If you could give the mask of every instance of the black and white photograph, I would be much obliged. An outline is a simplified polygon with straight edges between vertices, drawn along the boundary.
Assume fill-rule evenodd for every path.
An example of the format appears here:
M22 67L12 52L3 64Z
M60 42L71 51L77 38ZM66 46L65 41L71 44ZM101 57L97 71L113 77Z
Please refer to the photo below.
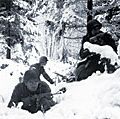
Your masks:
M0 119L120 119L120 1L118 0L0 0Z

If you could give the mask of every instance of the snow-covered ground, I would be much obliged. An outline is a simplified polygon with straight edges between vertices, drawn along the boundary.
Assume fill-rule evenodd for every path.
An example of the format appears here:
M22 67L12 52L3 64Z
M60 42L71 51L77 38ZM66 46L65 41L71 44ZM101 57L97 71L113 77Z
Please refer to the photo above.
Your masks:
M107 74L106 72L102 74L94 74L87 79L79 82L66 83L64 82L56 83L56 85L52 85L47 82L50 86L52 90L52 92L56 92L59 88L64 87L68 90L64 94L55 96L54 99L55 100L59 103L44 114L40 112L40 111L34 114L32 114L27 111L20 109L20 103L18 107L19 108L7 108L7 105L15 85L19 82L19 77L22 77L21 73L25 74L24 73L28 68L28 67L21 64L19 64L10 60L0 59L1 64L8 64L8 67L4 68L5 69L0 69L0 119L53 119L120 119L120 69L119 69L115 72L112 74ZM71 65L65 64L61 64L63 63L53 61L49 61L46 67L46 70L53 79L56 75L52 72L59 72L63 74L67 73L70 66ZM44 80L42 77L40 78Z

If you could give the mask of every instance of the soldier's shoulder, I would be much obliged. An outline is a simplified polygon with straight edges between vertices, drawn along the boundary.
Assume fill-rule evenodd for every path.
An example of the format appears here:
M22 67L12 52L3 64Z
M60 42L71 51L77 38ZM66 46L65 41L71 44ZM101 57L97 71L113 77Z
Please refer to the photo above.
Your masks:
M32 64L31 67L34 66L38 66L40 64L38 63L34 63L36 64Z
M36 64L32 64L30 67L30 69L33 68L38 68L39 67L39 63L34 63Z
M23 83L18 83L15 87L15 89L13 90L17 91L18 90L19 91L24 90L25 84Z

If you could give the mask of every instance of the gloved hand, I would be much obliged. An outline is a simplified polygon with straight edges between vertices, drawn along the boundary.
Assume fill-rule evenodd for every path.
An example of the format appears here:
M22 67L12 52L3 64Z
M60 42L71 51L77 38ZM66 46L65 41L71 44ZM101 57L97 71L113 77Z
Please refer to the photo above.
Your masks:
M53 96L51 93L45 93L47 94L42 94L38 96L36 101L36 105L38 108L42 105L41 104L42 101L48 99L46 100L51 100Z
M90 52L88 48L86 48L86 50L85 48L83 52L85 53L89 53Z
M43 98L52 99L53 97L54 96L50 93L44 93L40 95L38 95L37 100L39 100L39 101Z
M53 95L50 93L44 93L46 94L42 94L42 96L43 98L52 99Z
M80 54L84 56L82 57L86 57L90 55L90 53L89 49L85 48L87 49L84 49L82 54Z
M45 94L45 98L50 99L54 98L52 97L54 96L50 93L49 92L46 96Z
M31 106L32 104L35 100L35 98L33 97L27 97L22 99L23 105Z
M51 80L50 84L54 84L56 82L52 81Z

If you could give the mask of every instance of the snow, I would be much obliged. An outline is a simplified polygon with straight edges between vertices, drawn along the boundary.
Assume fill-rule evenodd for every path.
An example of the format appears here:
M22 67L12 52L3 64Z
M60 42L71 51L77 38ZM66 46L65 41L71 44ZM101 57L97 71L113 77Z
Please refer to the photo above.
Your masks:
M40 119L71 119L119 119L120 117L120 69L119 69L115 72L112 74L107 74L106 72L102 74L94 74L85 80L83 80L79 82L66 83L64 82L56 83L56 85L52 85L47 82L50 86L52 90L52 92L56 92L58 90L62 87L66 87L67 91L63 94L55 96L54 97L54 101L55 99L59 103L53 107L48 111L44 114L42 112L38 111L37 113L33 114L32 114L25 110L20 109L21 105L21 104L16 108L8 108L7 105L15 85L19 82L20 72L24 73L28 68L28 66L24 66L23 64L17 63L10 60L2 59L0 59L2 65L3 64L7 64L9 65L5 68L0 70L0 119ZM69 68L70 69L71 65L67 64L64 64L57 61L49 60L47 65L45 68L46 70L52 78L56 75L52 72L58 72L62 74L68 73ZM1 100L3 96L4 100ZM44 80L43 78L40 79ZM12 71L12 76L11 74Z
M22 62L17 63L11 60L4 59L0 59L0 119L59 119L116 119L120 119L120 68L112 74L107 74L106 72L102 74L98 73L94 74L85 80L78 82L67 83L60 81L59 77L53 72L56 72L65 75L69 73L69 71L74 70L73 66L77 61L73 59L68 59L74 64L70 65L68 64L64 64L60 62L49 59L47 66L45 68L47 72L54 81L56 81L55 85L52 85L47 82L51 88L53 93L65 86L67 90L64 94L54 96L54 100L59 103L53 107L48 111L44 114L40 111L34 114L32 114L27 111L20 109L21 102L17 108L8 108L7 105L10 99L13 90L15 86L22 78L24 73L29 67L22 64ZM51 32L49 28L45 26L45 22L47 19L54 22L54 23L59 25L57 21L70 22L75 22L81 24L85 21L85 17L81 18L79 15L85 16L86 12L80 14L76 11L78 6L67 4L71 2L74 2L75 0L65 2L66 7L61 11L55 8L55 0L50 1L44 0L42 4L43 8L37 11L36 9L39 2L35 0L36 4L31 7L26 1L18 0L13 2L27 11L24 17L19 15L20 19L21 28L33 35L24 35L25 42L26 44L30 43L34 46L32 52L25 50L28 58L27 62L28 61L30 65L39 61L38 55L45 54L45 50L46 46L43 41L49 41L47 47L49 50L49 45L51 41L51 36L56 40L54 37L57 34L61 27L61 23L59 27L56 24L55 33L53 35L49 35ZM91 50L89 51L95 51L101 54L102 57L109 57L114 65L115 61L119 62L118 57L109 46L102 47L94 44L88 44L85 46ZM26 57L23 55L21 46L18 44L15 48L16 52L12 53L14 54L13 58L17 58L15 57L18 56L23 59ZM73 31L72 37L76 36L82 36L83 33L79 33L77 29L68 29L67 33L64 33L68 36L71 36L71 32ZM27 19L26 16L31 14L36 11L36 15L39 14L39 15L32 19L35 20L35 24ZM118 48L118 54L120 58L120 44ZM2 64L8 65L6 68L2 69ZM39 50L39 54L36 54L35 47ZM43 4L48 1L48 8ZM97 19L103 19L103 17L99 15ZM40 80L46 81L42 76ZM1 45L1 49L4 49L3 45ZM34 38L34 42L27 42L33 40ZM102 30L107 31L103 27ZM0 50L4 53L6 51ZM75 49L72 48L71 52ZM3 36L0 36L1 40ZM76 14L74 11L75 8ZM61 19L58 18L61 17ZM73 43L73 38L72 41ZM60 51L59 54L60 56Z
M105 58L104 57L111 59L111 63L114 65L116 61L119 65L120 63L118 57L118 56L114 51L111 46L106 45L102 46L96 44L88 43L90 42L85 42L84 46L85 50L86 48L89 49L90 52L97 52L95 53L101 54L101 58Z

